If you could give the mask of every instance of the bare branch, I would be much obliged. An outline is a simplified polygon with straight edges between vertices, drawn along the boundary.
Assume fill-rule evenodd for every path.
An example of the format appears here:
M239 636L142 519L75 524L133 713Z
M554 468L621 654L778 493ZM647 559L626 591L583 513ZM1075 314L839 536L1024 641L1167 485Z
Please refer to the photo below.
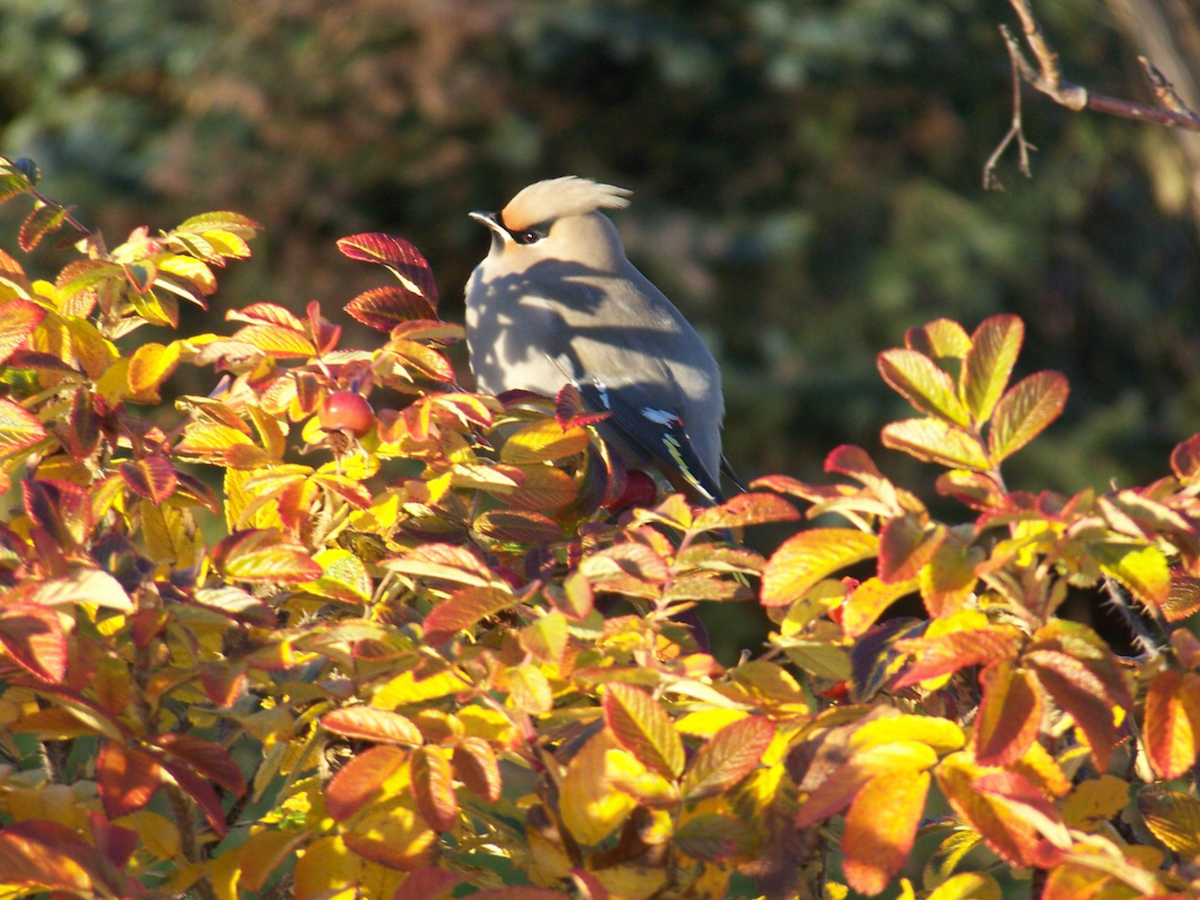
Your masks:
M1032 177L1029 161L1029 151L1037 149L1026 140L1023 132L1020 87L1024 69L1032 70L1022 54L1019 43L1006 26L1001 25L1000 30L1009 52L1012 72L1013 114L1010 129L989 158L984 167L983 174L983 186L985 190L1004 190L995 170L999 160L1014 138L1018 143L1019 159L1019 171L1027 178Z
M1036 149L1025 138L1021 120L1020 82L1024 81L1062 106L1078 112L1086 109L1105 114L1200 132L1200 116L1190 109L1161 71L1144 57L1139 58L1161 107L1153 107L1095 93L1063 79L1058 56L1046 39L1035 17L1029 0L1009 0L1021 21L1025 39L1037 62L1036 67L1025 57L1019 41L1005 25L999 26L1011 60L1013 76L1013 117L1009 130L985 164L983 171L984 189L1003 189L996 174L997 163L1009 146L1016 140L1019 152L1021 173L1030 178L1029 151Z

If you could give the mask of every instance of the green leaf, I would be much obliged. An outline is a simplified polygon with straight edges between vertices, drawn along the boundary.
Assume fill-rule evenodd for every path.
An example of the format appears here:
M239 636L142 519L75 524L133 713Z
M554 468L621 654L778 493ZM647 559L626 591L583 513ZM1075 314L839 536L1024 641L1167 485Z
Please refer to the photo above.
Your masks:
M971 350L966 356L962 379L963 397L974 422L981 423L987 421L1006 388L1023 341L1024 325L1017 316L1001 315L984 320L971 337Z
M970 425L970 416L957 395L953 381L950 376L925 355L910 349L896 349L883 352L877 357L877 366L884 380L895 390L907 399L917 410L961 426Z
M762 602L767 607L788 605L801 597L806 591L828 575L852 564L877 555L880 540L873 534L847 528L816 528L791 537L780 546L769 560L763 573Z
M1027 444L1060 415L1065 405L1069 392L1068 381L1058 372L1045 371L1034 374L1019 382L1000 399L995 408L988 436L989 450L993 463L997 464Z
M923 461L941 464L956 469L986 470L990 468L989 460L980 441L965 430L937 419L925 418L905 420L888 424L881 432L881 441L885 447L905 452Z
M661 704L645 691L628 684L614 683L608 685L604 693L603 706L606 724L621 745L628 750L646 767L668 778L676 778L682 773L685 763L684 748L672 721Z

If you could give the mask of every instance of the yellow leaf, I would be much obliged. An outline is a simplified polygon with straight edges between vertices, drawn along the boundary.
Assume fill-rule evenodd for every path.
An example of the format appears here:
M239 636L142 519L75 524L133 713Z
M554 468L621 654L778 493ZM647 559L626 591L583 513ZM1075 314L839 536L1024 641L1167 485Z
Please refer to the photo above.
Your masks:
M609 782L607 759L608 751L618 749L614 738L606 731L601 731L588 740L569 762L561 787L560 808L564 825L581 844L597 844L614 831L636 807L636 801L623 791L615 790Z
M364 864L346 848L340 836L321 837L299 851L293 875L293 900L306 900L311 897L322 896L331 900L345 896L347 900L353 896L358 874ZM340 888L343 893L332 893Z
M658 867L648 867L629 865L620 865L593 871L594 876L608 892L610 900L648 900L660 892L667 885L668 875L666 869Z
M992 876L982 873L970 872L953 876L933 891L925 900L1002 900L1002 894L998 883Z
M379 688L371 699L371 706L381 709L393 710L401 706L414 704L462 692L471 688L471 681L457 669L447 669L421 678L415 671L407 671L395 677Z
M177 341L165 346L157 343L145 344L138 348L130 359L127 374L128 383L131 394L139 397L145 395L146 399L156 401L158 397L158 389L162 384L177 368L181 357L181 345Z
M849 746L858 754L868 748L901 741L923 743L939 753L948 753L962 748L966 740L963 730L952 721L936 717L908 714L878 717L856 729L849 739Z
M521 465L565 459L583 451L590 441L587 431L581 427L572 427L565 430L553 419L544 419L526 426L509 437L502 448L500 457L502 462L517 465Z
M763 574L762 601L765 606L785 606L800 598L811 588L830 574L852 564L876 555L879 541L876 535L847 528L815 528L793 536L777 549L768 562Z
M113 821L114 825L129 828L136 832L145 848L163 860L171 860L176 858L180 852L180 834L175 824L162 815L142 809Z
M1081 782L1066 799L1062 808L1062 817L1067 826L1093 832L1103 823L1117 815L1128 803L1130 786L1128 782L1114 776L1105 774L1099 778Z

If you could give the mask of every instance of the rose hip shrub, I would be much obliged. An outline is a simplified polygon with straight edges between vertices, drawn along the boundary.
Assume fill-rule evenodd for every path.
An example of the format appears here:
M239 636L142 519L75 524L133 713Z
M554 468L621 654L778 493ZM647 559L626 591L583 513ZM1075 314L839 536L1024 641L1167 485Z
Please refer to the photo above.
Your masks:
M409 242L382 234L340 240L345 256L387 267L395 278L345 303L345 313L382 333L372 348L347 347L316 301L300 312L273 303L220 301L230 325L219 334L178 334L180 302L208 306L223 266L249 255L256 223L233 212L204 213L162 233L140 228L113 248L37 190L35 165L3 161L0 197L33 205L16 238L24 252L54 231L68 235L55 281L31 281L15 257L0 252L0 671L0 880L6 896L392 898L843 898L853 893L943 899L1032 895L1059 900L1195 896L1200 886L1200 808L1196 785L1200 706L1200 435L1178 446L1156 483L1063 495L1008 487L1000 467L1058 416L1069 394L1061 374L1016 372L1024 326L1004 315L967 329L943 319L913 329L878 361L883 379L914 406L915 417L886 426L881 443L942 469L936 492L959 503L955 522L937 521L921 498L886 478L863 448L832 449L828 485L767 476L723 505L700 510L674 495L620 512L628 480L608 457L577 394L488 396L462 391L442 350L463 332L439 318L431 269ZM765 644L724 668L678 615L703 605L763 604L775 624ZM1136 655L1119 656L1094 629L1057 615L1072 588L1121 613ZM795 531L768 559L728 535L768 521ZM177 372L204 392L163 399Z

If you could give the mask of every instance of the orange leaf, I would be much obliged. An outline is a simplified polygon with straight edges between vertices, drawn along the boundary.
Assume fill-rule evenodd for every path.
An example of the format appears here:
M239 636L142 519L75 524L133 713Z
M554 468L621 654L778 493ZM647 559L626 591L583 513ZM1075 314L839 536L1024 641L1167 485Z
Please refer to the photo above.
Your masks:
M46 311L36 304L16 297L0 306L0 363L7 361L14 351L23 344L28 336L45 317Z
M1112 677L1106 679L1100 665L1094 660L1083 660L1069 653L1054 649L1039 649L1026 653L1023 658L1026 665L1032 668L1041 684L1063 710L1070 714L1087 738L1095 765L1101 773L1106 769L1111 752L1117 741L1117 729L1114 719L1115 708L1129 709L1131 701L1114 663Z
M682 790L688 800L693 801L721 793L739 782L758 766L764 753L774 737L775 727L769 719L759 716L751 716L733 722L722 728L702 746L686 770L682 784Z
M1011 626L984 626L968 630L953 631L936 637L906 640L899 646L903 651L915 654L917 659L896 682L895 687L900 688L953 672L971 665L985 664L1014 656L1023 636L1019 630Z
M1178 778L1187 772L1196 761L1200 739L1200 675L1168 669L1158 674L1149 685L1145 700L1144 739L1148 756L1157 774L1167 780Z
M929 772L902 771L876 776L864 785L855 797L847 814L841 847L845 855L844 870L848 884L857 891L871 895L879 894L903 866L911 850L924 809L931 778Z
M604 693L603 706L606 724L621 745L630 751L642 764L668 778L676 778L682 773L685 763L684 748L672 721L659 701L644 691L631 685L615 682L608 685Z
M48 433L38 419L22 407L8 399L0 398L0 456L12 456L46 438Z
M919 583L915 579L889 584L875 576L862 582L853 590L842 608L842 626L848 636L857 637L868 631L882 613L899 598L911 593L917 589Z
M40 680L61 684L66 674L68 658L68 636L64 629L59 614L40 604L9 601L0 607L0 644L10 657Z
M996 405L988 436L989 450L993 463L997 464L1027 444L1060 415L1065 405L1069 392L1068 381L1058 372L1045 371L1034 374L1022 380L1006 393Z
M699 531L727 528L734 528L767 523L799 520L800 514L790 503L774 494L758 493L743 493L735 496L721 505L703 510L693 522L692 530Z
M213 552L213 559L219 571L229 579L259 583L279 582L300 583L317 580L322 574L322 567L313 560L310 551L297 541L279 532L270 530L236 531L220 542Z
M424 625L427 640L431 643L439 643L455 633L469 628L482 619L514 605L517 601L511 593L497 588L487 587L468 587L454 593L451 597L437 605L425 618Z
M439 747L427 746L414 751L410 760L412 786L418 809L428 825L435 831L443 832L452 830L457 819L458 807L453 788L453 774L448 761Z
M490 744L481 738L469 737L462 740L454 749L451 761L456 778L469 790L477 796L491 803L497 802L501 798L502 780L496 756Z
M423 736L409 718L395 712L364 706L354 706L332 711L321 717L321 724L325 729L347 737L381 743L391 743L416 747L423 743Z
M945 526L939 524L928 528L915 513L907 513L889 520L880 532L879 559L879 578L886 583L902 582L916 577L922 568L931 560L948 533Z
M379 791L383 785L408 759L409 752L393 746L377 746L355 756L341 769L336 773L325 789L325 800L327 811L336 821L346 821L363 808Z
M983 838L985 843L1008 863L1018 866L1028 866L1034 860L1039 838L1036 828L1027 820L1013 816L1007 804L992 793L982 793L975 786L976 779L986 771L973 763L967 753L959 752L946 757L936 768L935 773L940 790L955 810Z
M1004 766L1014 763L1022 757L1037 736L1042 716L1041 698L1027 672L1014 666L1010 660L1002 659L991 664L980 675L983 694L975 724L974 741L977 759L981 764Z

